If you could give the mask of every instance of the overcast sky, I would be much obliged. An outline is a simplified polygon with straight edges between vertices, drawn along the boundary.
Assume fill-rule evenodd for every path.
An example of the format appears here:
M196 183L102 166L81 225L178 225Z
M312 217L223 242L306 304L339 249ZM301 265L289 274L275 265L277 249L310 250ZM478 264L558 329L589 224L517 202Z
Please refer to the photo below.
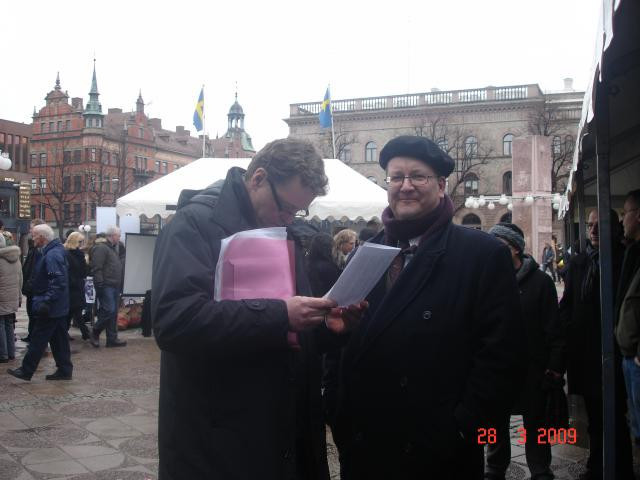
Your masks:
M194 133L192 117L199 90L204 83L208 134L212 136L226 132L226 115L233 101L237 80L238 98L246 114L245 126L258 149L271 139L285 137L289 131L282 119L288 116L290 103L321 101L329 82L334 99L430 91L434 86L443 90L537 83L545 90L561 90L563 77L573 77L576 90L585 89L591 73L601 0L475 0L311 1L132 1L18 1L3 2L0 35L3 57L0 73L0 118L30 123L33 107L40 110L59 70L63 90L87 101L95 51L100 99L104 110L115 107L132 110L140 88L150 116L161 117L165 129L183 125Z

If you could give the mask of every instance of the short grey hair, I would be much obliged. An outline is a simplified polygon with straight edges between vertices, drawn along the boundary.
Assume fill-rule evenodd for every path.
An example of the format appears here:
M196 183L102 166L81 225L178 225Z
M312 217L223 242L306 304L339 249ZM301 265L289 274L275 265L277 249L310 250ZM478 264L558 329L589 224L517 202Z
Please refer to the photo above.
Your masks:
M106 229L105 234L106 236L110 236L115 234L119 234L121 231L119 227L115 226L110 226Z
M39 224L41 225L37 225L32 229L35 234L41 235L48 241L46 242L50 242L55 238L55 234L53 230L49 225L45 224Z

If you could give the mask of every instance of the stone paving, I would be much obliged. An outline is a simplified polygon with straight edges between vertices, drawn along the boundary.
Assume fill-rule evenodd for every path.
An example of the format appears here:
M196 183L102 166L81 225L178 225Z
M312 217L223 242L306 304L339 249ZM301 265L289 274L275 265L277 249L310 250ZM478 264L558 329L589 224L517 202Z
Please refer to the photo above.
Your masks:
M6 368L19 366L26 347L24 343L18 342L17 360L0 365L0 480L74 479L79 480L153 480L157 479L157 423L159 368L159 351L153 338L143 338L138 329L120 333L128 342L127 348L95 349L81 339L78 330L72 329L71 333L77 339L71 342L74 375L72 381L51 382L44 379L45 374L55 371L54 359L49 355L44 358L30 383L18 380L6 374ZM554 458L553 467L558 479L574 479L584 468L585 450L576 446L553 446ZM524 479L528 477L523 447L517 444L516 431L522 420L512 416L512 464L508 473L509 479ZM328 447L332 479L339 479L336 450L328 434ZM22 338L26 331L26 314L21 310L18 315L17 335Z

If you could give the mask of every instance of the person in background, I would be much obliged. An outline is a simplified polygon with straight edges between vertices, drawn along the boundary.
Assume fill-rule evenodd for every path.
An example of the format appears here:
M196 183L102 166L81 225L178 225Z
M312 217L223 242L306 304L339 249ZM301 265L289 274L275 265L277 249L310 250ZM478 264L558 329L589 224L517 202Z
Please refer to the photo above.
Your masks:
M583 395L588 420L589 452L586 472L581 475L580 480L602 479L603 461L603 436L602 373L600 282L599 229L598 212L594 210L589 213L586 225L589 237L585 251L571 256L566 268L565 287L560 304L560 320L565 330L566 340L568 393ZM625 414L627 409L624 382L621 366L622 360L620 352L616 345L614 360L615 367L616 413L615 425L616 447L616 480L633 480L631 443ZM622 235L617 213L611 209L610 216L612 248L613 285L608 287L615 293L619 281L623 256L623 250L621 242Z
M5 363L15 358L15 346L14 331L15 313L18 309L20 305L22 297L21 290L22 285L21 252L18 246L7 246L4 236L0 235L0 363Z
M35 226L44 224L45 222L40 219L35 219L30 222L30 229L28 242L29 248L22 267L23 279L22 293L26 296L26 309L28 317L28 332L26 337L21 338L21 340L28 343L30 341L35 321L35 316L32 311L32 285L31 276L33 268L40 253L39 249L35 245L33 241L33 229Z
M7 370L9 374L22 380L29 381L36 370L48 343L56 363L57 368L54 373L46 376L46 380L71 380L73 367L71 362L67 326L67 320L69 311L68 268L64 248L49 225L44 224L33 227L33 238L35 246L42 249L42 253L37 259L32 273L33 311L36 316L36 320L27 352L23 359L21 367Z
M331 236L325 233L318 233L312 239L310 245L309 253L306 259L308 277L313 296L317 297L321 297L326 294L336 281L340 274L340 270L333 260L332 253L334 242Z
M126 341L118 339L117 322L117 316L122 278L122 262L118 252L118 247L120 239L120 229L115 226L109 226L103 238L97 237L91 253L91 272L93 277L98 303L98 319L90 333L90 343L96 348L100 347L99 338L101 332L106 328L106 347L126 347Z
M334 243L332 253L334 262L341 271L344 269L348 255L356 246L357 235L353 230L347 229L343 229L335 235L333 239Z
M525 328L526 338L520 339L520 344L526 348L528 356L528 373L518 401L513 409L501 418L496 419L497 443L487 445L485 480L505 480L505 475L511 459L510 415L523 415L525 431L530 433L526 437L525 450L527 464L531 473L531 480L552 480L554 476L550 468L552 456L550 443L539 443L537 437L534 433L544 426L546 391L547 386L561 383L564 370L564 343L558 319L558 301L556 288L552 280L540 270L538 265L532 257L524 253L525 245L524 233L517 225L510 223L499 223L490 229L489 233L504 243L510 250L519 290Z
M557 281L555 268L554 265L556 257L554 250L550 243L545 242L545 246L543 250L542 257L542 271L546 273L547 270L550 270L554 283Z
M88 267L83 250L85 240L83 234L78 232L71 232L64 245L68 265L69 283L69 314L68 327L72 325L80 330L82 335L82 339L86 340L90 338L90 333L83 316L83 311L86 307L85 300L85 280L87 275Z
M640 444L640 190L635 190L628 193L624 204L622 216L622 223L627 246L624 256L620 281L616 297L616 338L623 356L622 365L630 411L631 428L636 444Z

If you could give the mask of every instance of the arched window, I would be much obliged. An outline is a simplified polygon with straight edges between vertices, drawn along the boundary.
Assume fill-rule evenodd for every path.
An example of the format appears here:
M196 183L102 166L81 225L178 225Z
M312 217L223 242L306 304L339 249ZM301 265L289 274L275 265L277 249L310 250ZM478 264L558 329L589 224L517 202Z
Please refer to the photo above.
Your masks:
M377 147L376 146L375 142L368 142L365 147L365 161L368 162L376 162Z
M352 160L352 155L351 146L349 145L345 145L340 152L338 156L341 161L345 163L350 163Z
M558 136L554 136L552 142L552 151L554 155L559 155L561 152L561 138Z
M478 176L473 173L469 173L465 176L464 183L464 192L465 196L470 196L478 194Z
M506 195L512 195L512 171L508 171L503 174L502 185L502 192Z
M446 138L442 138L437 141L437 144L442 151L446 153L447 153L449 149L448 141Z
M506 156L511 156L512 154L512 146L513 138L514 138L513 134L507 133L503 138L503 155Z
M462 225L470 228L481 229L481 222L480 218L476 215L472 213L469 213L463 217L462 224Z
M376 177L374 176L368 176L367 178L372 182L375 184L379 183L378 182Z
M574 140L572 136L573 135L566 135L565 140L565 151L569 152L573 152L574 146Z
M500 217L500 222L507 223L512 223L512 212L507 212Z
M476 137L472 136L465 138L465 156L468 158L473 158L477 156L478 143Z

